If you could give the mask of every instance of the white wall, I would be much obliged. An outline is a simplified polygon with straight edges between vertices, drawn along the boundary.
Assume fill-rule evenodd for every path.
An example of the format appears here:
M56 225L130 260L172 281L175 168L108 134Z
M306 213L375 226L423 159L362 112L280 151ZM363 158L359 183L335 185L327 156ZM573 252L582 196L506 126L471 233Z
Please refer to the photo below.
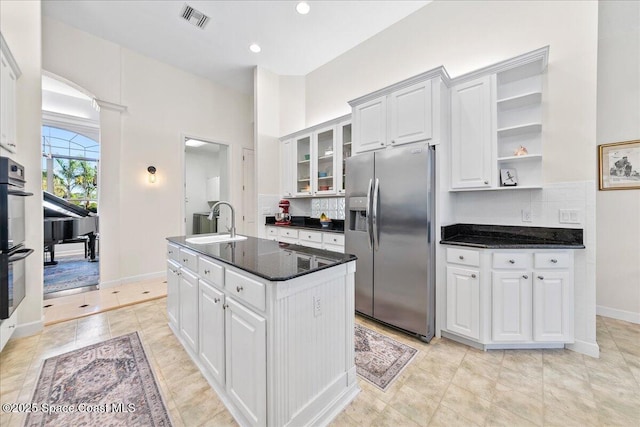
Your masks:
M640 2L626 1L599 1L598 88L597 141L601 144L640 139ZM597 301L599 314L640 323L640 190L597 191L597 237L598 245L597 266Z
M230 145L230 201L236 206L241 206L242 165L241 161L242 147L252 148L251 121L252 98L88 34L49 18L43 18L43 68L79 85L102 100L127 106L126 112L120 113L103 107L101 111L101 188L100 213L101 251L101 277L104 285L162 274L165 268L165 237L182 234L183 188L183 155L182 134L198 135L205 139L223 142ZM157 168L157 183L148 183L146 169L150 164Z
M17 82L17 134L18 154L11 154L0 149L0 155L10 157L25 167L27 185L25 189L35 195L26 199L26 239L25 246L36 251L26 260L26 298L18 308L18 328L13 336L26 335L37 331L42 328L43 272L43 223L41 177L41 6L39 1L24 2L1 0L0 5L0 30L23 74Z

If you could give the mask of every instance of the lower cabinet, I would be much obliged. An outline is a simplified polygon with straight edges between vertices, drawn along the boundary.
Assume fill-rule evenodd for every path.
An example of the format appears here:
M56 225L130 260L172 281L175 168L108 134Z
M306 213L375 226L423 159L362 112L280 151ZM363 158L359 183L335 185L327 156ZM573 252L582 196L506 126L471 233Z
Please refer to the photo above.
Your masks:
M179 312L180 324L180 335L194 353L198 353L198 313L197 309L198 305L198 277L183 267L180 272L179 300L180 304Z
M266 418L266 323L265 319L244 307L229 297L226 304L225 322L226 374L226 390L234 404L241 409L244 415L252 426L263 425Z
M574 342L574 311L573 252L569 250L518 250L464 249L447 247L446 327L443 333L453 339L457 337L477 342L487 348L516 348L555 347Z
M199 356L201 361L214 378L221 386L225 387L225 296L223 292L209 285L205 281L199 280L199 324L204 326L199 329L199 341L200 345Z
M176 331L178 331L179 319L179 298L180 276L180 265L174 261L168 260L167 265L167 313L170 324L174 329Z
M345 244L344 234L333 232L310 231L305 229L289 228L278 226L266 226L266 231L267 239L293 244L336 252L343 253Z

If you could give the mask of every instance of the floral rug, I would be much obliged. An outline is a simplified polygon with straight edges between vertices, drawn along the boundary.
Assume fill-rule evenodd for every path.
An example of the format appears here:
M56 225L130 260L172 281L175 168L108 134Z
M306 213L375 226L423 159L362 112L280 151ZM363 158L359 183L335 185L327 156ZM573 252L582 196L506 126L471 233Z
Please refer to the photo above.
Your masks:
M394 380L413 358L417 354L418 350L358 324L355 324L355 361L358 375L359 375L384 391Z
M56 356L45 360L31 401L34 405L25 422L25 426L171 426L171 422L137 332L135 332Z

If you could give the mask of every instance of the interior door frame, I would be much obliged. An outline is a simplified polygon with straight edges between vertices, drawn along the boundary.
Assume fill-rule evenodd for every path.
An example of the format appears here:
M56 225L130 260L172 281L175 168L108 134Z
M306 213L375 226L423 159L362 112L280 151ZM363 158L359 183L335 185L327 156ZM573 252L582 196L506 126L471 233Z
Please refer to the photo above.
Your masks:
M186 228L186 165L185 144L187 139L194 139L227 147L227 153L226 157L227 165L227 175L228 188L227 188L229 199L232 199L232 192L233 182L232 178L234 174L232 161L233 145L229 143L220 141L213 138L199 136L192 134L182 133L180 137L180 156L182 168L181 196L180 203L181 208L180 225L181 235L187 235ZM235 206L234 201L232 200L227 200L231 203ZM237 217L239 212L235 212Z

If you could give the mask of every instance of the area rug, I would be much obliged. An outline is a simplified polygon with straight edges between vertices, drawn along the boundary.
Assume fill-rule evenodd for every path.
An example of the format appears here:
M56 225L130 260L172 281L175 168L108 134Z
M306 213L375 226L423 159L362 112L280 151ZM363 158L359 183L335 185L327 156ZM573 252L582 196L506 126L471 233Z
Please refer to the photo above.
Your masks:
M358 324L355 324L355 359L357 374L370 382L382 390L386 390L413 358L417 354L418 350Z
M137 332L135 332L56 356L45 360L31 402L37 405L38 412L29 412L24 426L171 426L171 422Z
M99 262L89 262L83 258L70 258L72 259L58 258L58 265L44 266L44 294L72 289L87 286L99 284Z

